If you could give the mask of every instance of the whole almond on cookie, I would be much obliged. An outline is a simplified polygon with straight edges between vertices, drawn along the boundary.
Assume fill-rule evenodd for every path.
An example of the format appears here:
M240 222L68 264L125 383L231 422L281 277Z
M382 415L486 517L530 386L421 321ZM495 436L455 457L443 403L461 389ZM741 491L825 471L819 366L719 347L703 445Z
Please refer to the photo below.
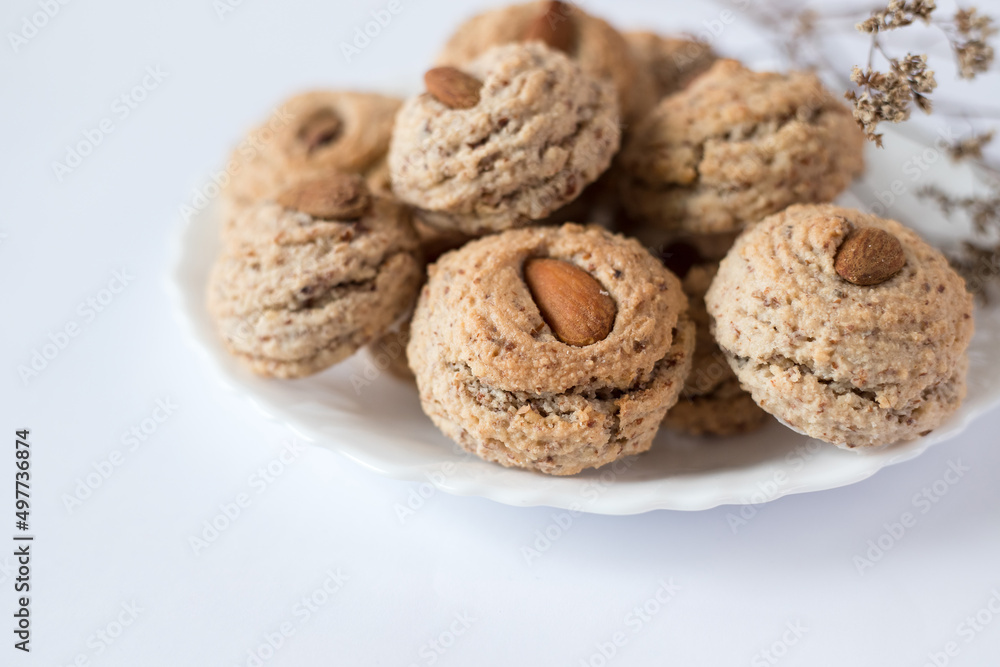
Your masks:
M869 286L883 283L891 278L902 269L906 262L906 258L902 245L896 237L882 229L869 227L856 229L849 233L838 250L835 260L835 271L845 280L859 286Z
M298 133L298 138L305 146L307 152L311 153L317 149L336 140L340 135L343 129L343 123L340 117L331 109L320 109L303 123Z
M474 77L453 67L440 67L429 70L425 75L425 84L429 93L440 102L452 109L471 109L478 105L480 98L480 93L483 83Z
M554 49L568 53L572 50L576 37L576 27L570 14L572 9L567 3L558 1L547 2L545 10L530 23L524 32L524 41L541 41Z
M364 180L359 175L334 173L327 175L299 182L280 193L276 198L277 203L286 208L302 212L319 219L338 220L352 220L361 217L369 207L371 198Z
M596 279L584 270L566 261L548 258L533 258L526 261L524 267L524 279L543 318L558 339L567 344L580 347L590 345L606 338L613 328L617 310L615 302Z

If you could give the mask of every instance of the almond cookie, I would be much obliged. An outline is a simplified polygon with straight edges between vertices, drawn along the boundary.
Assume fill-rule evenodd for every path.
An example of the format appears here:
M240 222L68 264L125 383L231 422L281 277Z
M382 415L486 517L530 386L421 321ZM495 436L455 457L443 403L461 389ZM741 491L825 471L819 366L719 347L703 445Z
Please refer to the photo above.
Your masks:
M208 308L229 351L260 375L288 378L312 375L346 358L378 336L411 307L419 289L422 271L418 242L406 209L390 198L369 195L361 176L325 176L297 181L272 200L266 200L245 208L224 233L225 246L213 269L208 286Z
M956 410L966 393L967 348L973 334L973 301L959 275L950 266L945 257L900 223L832 205L797 205L764 220L742 235L724 260L705 299L717 340L742 384L761 407L800 432L848 448L869 447L915 438L937 428Z
M470 452L491 461L557 475L568 475L649 449L665 412L675 403L689 371L694 344L694 328L686 314L687 302L678 279L637 242L597 228L571 224L512 231L480 239L446 255L431 267L412 322L408 356L417 380L422 407L442 432Z
M604 20L590 15L571 3L542 1L508 6L475 16L459 27L447 43L437 60L438 66L451 66L461 68L493 47L514 42L541 41L565 53L578 62L584 71L595 78L612 82L617 93L623 117L630 122L636 121L647 113L655 101L647 84L651 80L642 77L628 44L620 33Z
M652 32L641 31L625 33L625 38L631 49L640 69L650 73L654 96L657 101L684 89L694 78L708 70L717 59L716 55L708 44L690 38L662 36Z
M370 176L372 189L378 191L387 189L385 159L391 136L395 115L402 100L371 93L324 91L314 91L292 97L281 105L267 121L250 133L234 152L230 160L231 180L225 191L229 211L236 215L240 208L273 196L292 181L323 172L335 171Z
M696 234L735 232L795 203L831 202L862 171L864 138L848 110L810 72L764 73L749 71L733 60L722 60L680 92L663 100L632 135L621 156L623 200L630 216L649 225Z
M395 195L415 207L418 218L431 225L475 235L526 225L543 219L575 198L607 169L620 143L617 105L610 85L590 78L567 56L535 42L495 47L460 70L431 70L426 77L429 92L407 101L399 113L388 158Z
M677 404L668 411L663 423L665 427L695 435L735 435L750 432L762 426L767 416L741 387L725 356L717 346L710 330L710 320L705 306L704 297L717 272L718 264L714 262L703 262L695 247L675 242L664 251L666 266L683 279L683 289L689 300L689 315L696 327L696 343L691 370Z

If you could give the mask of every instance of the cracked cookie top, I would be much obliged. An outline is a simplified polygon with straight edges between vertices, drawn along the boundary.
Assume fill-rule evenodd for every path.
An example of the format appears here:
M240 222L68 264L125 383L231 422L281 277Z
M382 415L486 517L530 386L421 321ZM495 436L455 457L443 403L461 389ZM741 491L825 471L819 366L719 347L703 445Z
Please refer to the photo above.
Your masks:
M828 202L838 195L863 168L863 137L847 108L823 87L815 75L805 72L775 73L750 71L734 60L720 60L682 91L663 100L632 135L621 156L623 197L630 215L648 224L691 233L717 233L739 230L794 203Z
M735 372L761 406L807 434L851 447L881 444L911 437L936 427L958 404L964 394L965 353L973 333L973 301L963 282L941 253L898 222L830 205L797 205L766 219L742 235L722 263L705 299L719 346L729 355ZM834 265L840 248L852 230L870 228L886 231L898 240L906 259L902 269L879 285L859 286L841 277Z
M495 47L462 69L483 83L478 104L468 109L451 109L427 92L406 102L398 115L389 156L393 192L402 200L416 207L418 218L434 226L478 235L537 222L572 200L607 169L621 142L617 104L610 85L588 77L566 56L536 42Z

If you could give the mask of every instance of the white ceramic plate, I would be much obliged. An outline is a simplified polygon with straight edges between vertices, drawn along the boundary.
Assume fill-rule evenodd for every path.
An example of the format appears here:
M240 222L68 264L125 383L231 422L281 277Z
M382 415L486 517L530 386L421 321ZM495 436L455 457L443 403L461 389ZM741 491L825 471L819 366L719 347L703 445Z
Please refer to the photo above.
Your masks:
M218 249L218 221L210 208L179 228L169 285L184 329L207 363L228 387L248 398L263 414L286 425L304 439L329 448L372 471L399 479L429 483L448 493L486 497L509 505L528 506L544 505L595 513L625 515L657 509L700 510L724 504L759 504L790 494L841 487L864 480L884 467L916 457L932 445L956 437L975 418L1000 403L1000 307L977 310L977 334L972 344L968 400L948 423L924 438L866 453L844 451L797 434L772 420L763 430L747 436L718 439L689 438L662 431L650 453L572 477L557 478L488 463L463 452L441 435L421 412L415 388L381 371L367 352L312 378L290 381L255 378L226 353L215 333L203 303L207 274ZM940 243L964 233L911 195L924 183L948 181L961 192L969 192L973 178L945 167L946 159L939 154L928 171L921 168L930 162L925 147L893 134L883 151L870 150L868 175L841 199L844 204L871 210L879 201L895 200L887 212Z

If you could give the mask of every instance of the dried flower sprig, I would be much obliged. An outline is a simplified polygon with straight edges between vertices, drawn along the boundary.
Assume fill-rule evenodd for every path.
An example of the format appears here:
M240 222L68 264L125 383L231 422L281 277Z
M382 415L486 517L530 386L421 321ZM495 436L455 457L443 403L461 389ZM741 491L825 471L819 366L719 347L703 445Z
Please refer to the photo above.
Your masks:
M929 96L937 86L933 71L928 69L926 55L907 54L904 58L888 58L891 71L884 73L876 71L870 65L863 70L857 66L853 68L851 79L863 92L859 95L854 90L846 92L846 97L853 102L855 119L862 128L869 139L882 147L882 134L875 132L880 122L898 123L909 119L913 103L925 113L930 113L932 106Z
M961 9L957 11L950 29L945 28L957 57L960 77L971 80L978 74L986 72L994 60L994 49L987 41L998 33L991 17L981 14L974 7L967 10Z
M930 22L931 14L936 10L936 3L932 0L915 0L911 2L900 0L891 0L885 9L873 11L871 17L856 26L859 31L874 34L910 25L918 20L922 20L926 23Z
M899 123L909 119L913 104L928 114L933 109L929 96L936 87L934 72L929 68L926 54L917 55L909 54L902 58L896 58L887 53L880 39L881 34L921 21L940 30L948 40L955 54L959 73L962 78L970 79L988 70L994 59L994 50L987 40L997 33L992 19L974 8L958 10L951 21L937 21L932 17L937 7L933 0L891 0L884 9L875 11L868 19L857 24L855 29L872 37L866 68L855 67L850 80L862 91L850 90L845 95L853 104L854 117L868 139L882 147L882 135L876 131L881 122ZM889 71L884 73L874 69L874 57L878 53L888 62Z

